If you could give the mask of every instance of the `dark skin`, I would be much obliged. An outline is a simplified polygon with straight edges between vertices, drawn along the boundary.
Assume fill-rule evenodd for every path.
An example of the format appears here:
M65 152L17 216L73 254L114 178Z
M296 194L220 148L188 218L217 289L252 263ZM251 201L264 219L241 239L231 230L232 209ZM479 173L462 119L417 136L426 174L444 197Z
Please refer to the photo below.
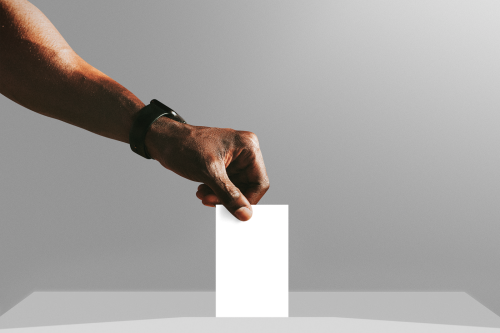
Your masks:
M33 111L82 128L102 136L127 143L130 129L137 113L145 104L123 86L87 63L75 53L43 13L26 0L0 0L0 93L17 103ZM213 207L217 204L223 204L238 220L247 221L252 217L252 205L257 204L270 187L257 136L253 132L182 124L163 116L153 123L146 136L145 144L152 158L156 160L164 167L187 179L200 183L196 195L205 206Z

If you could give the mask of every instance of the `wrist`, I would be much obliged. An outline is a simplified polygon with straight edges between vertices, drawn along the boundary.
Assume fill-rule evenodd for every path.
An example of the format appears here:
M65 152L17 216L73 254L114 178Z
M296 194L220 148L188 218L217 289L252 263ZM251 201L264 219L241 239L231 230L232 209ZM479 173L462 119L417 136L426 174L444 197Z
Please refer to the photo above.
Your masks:
M148 143L155 156L159 155L153 151L157 148L156 142L162 146L161 142L157 141L157 134L162 134L162 129L168 124L173 125L172 122L161 119L159 123L155 124L151 130L152 125L164 116L174 121L182 124L186 124L185 120L173 110L164 104L153 98L150 103L137 113L129 134L129 145L133 152L147 159L154 159L148 151L146 141L146 137L149 131Z
M161 155L165 153L164 148L164 143L170 144L175 143L174 136L178 136L182 127L187 125L176 121L165 116L162 116L152 123L150 127L146 133L145 140L145 145L148 152L152 159L158 160Z

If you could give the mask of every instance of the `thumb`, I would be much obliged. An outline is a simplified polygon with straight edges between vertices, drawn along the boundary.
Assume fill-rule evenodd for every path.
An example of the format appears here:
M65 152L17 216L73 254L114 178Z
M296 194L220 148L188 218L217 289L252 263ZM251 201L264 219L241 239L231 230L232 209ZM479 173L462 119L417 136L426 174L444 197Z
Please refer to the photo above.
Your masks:
M241 221L246 221L250 219L253 213L251 205L245 196L241 192L230 180L225 172L222 177L218 177L214 179L208 184L218 198L228 211Z

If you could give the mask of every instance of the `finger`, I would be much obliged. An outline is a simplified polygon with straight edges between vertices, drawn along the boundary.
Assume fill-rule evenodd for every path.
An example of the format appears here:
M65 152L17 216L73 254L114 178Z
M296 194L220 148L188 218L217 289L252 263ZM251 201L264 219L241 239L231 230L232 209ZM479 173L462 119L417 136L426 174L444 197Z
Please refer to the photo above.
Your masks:
M209 181L209 185L226 209L237 218L242 221L248 221L252 215L252 209L251 205L246 198L241 192L230 180L225 172L225 168L222 166L217 173L219 174Z
M198 187L198 192L199 192L204 196L208 195L209 194L214 194L213 190L207 185L205 184L200 184Z
M201 191L197 191L196 193L196 197L201 200L205 197L203 196Z
M202 184L198 187L198 191L196 193L197 198L201 200L203 205L210 207L215 207L215 205L220 204L222 203L220 201L217 197L213 192L207 185L203 184Z
M214 195L208 195L210 196L200 197L198 195L198 197L202 202L204 204L212 206L219 204L221 204L220 200Z
M247 199L251 205L256 205L269 189L270 185L260 148L255 147L246 151L246 155L242 154L240 157L243 161L236 161L234 168L228 168L228 173L235 184L242 185L240 188L243 194ZM245 163L244 166L238 166L237 162L241 163Z
M204 184L200 184L202 185L199 185L198 190L196 193L197 198L203 201L204 204L208 204L212 206L212 205L221 204L220 200L219 200L210 187Z
M211 194L206 196L202 199L202 201L212 205L221 204L220 200L218 198L215 194Z
M212 194L213 194L213 191L207 185L203 184L202 184L198 187L198 191L196 193L197 198L198 198L201 200L203 200L207 195Z
M251 204L257 204L264 195L269 189L270 185L261 151L257 146L252 149L254 156L252 162L247 170L248 179L251 181L249 186L245 189L244 194L247 198Z
M216 206L215 205L202 202L202 204L208 207L212 207L215 208Z

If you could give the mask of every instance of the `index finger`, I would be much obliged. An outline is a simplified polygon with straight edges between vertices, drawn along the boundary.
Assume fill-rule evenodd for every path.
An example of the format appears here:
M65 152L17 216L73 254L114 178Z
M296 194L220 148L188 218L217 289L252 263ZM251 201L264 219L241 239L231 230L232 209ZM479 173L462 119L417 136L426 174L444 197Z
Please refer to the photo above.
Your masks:
M231 172L231 166L227 170L229 177L247 199L251 205L257 204L268 190L270 185L263 159L260 149L258 147L249 150L245 153L241 154L235 162L234 168L242 168L237 171ZM241 162L237 160L241 158ZM244 162L244 166L240 165Z

